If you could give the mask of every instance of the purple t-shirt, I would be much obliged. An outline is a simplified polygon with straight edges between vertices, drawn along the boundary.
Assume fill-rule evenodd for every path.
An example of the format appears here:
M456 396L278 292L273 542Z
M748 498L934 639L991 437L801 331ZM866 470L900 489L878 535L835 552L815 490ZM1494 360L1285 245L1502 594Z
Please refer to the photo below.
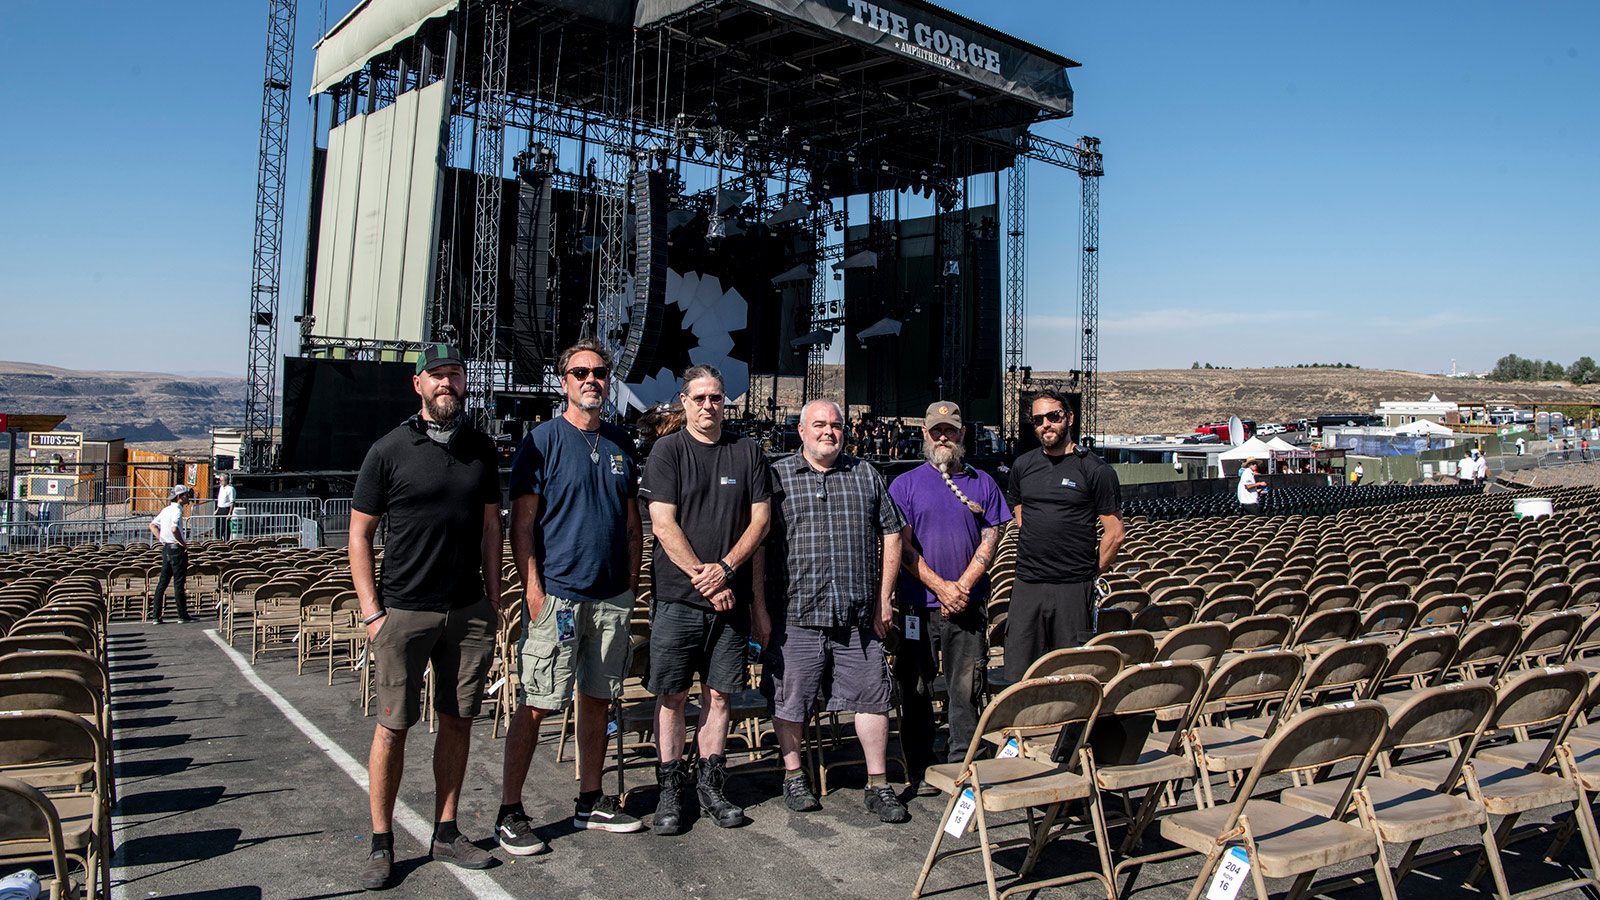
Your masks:
M984 513L974 513L958 499L932 464L925 464L896 478L889 486L889 494L903 512L912 530L915 545L933 571L946 580L959 579L979 546L982 529L1000 525L1013 519L999 488L989 475L969 467L951 478L966 497L982 506ZM908 606L916 606L919 595L926 607L939 607L939 600L933 592L902 568L899 586L900 596ZM989 579L986 573L969 593L969 603L985 604L988 596Z

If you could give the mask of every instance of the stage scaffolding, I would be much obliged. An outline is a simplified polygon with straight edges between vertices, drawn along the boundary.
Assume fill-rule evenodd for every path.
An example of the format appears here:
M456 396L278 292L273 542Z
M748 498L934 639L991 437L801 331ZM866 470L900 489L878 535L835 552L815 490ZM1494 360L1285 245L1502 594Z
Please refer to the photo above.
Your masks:
M503 397L550 395L558 383L551 340L513 342L496 319L506 285L498 275L505 248L503 183L535 170L581 199L574 230L594 247L588 297L561 296L557 314L615 349L623 376L633 364L646 293L631 289L630 180L637 171L664 173L674 207L697 211L724 225L761 223L798 201L806 210L794 226L807 236L793 262L812 271L807 325L829 342L844 329L843 303L830 287L829 264L858 249L846 241L850 197L864 194L869 246L889 254L893 224L903 205L931 201L936 215L944 301L942 395L964 402L963 331L956 298L967 197L981 175L1004 183L1000 376L1005 386L1004 437L1015 439L1025 364L1027 170L1029 160L1075 171L1083 180L1080 304L1083 338L1076 373L1085 393L1085 433L1094 420L1093 387L1098 358L1098 179L1104 171L1096 138L1069 145L1030 133L1030 127L1071 116L1071 89L1065 71L1078 64L919 0L877 4L889 18L825 25L825 0L621 0L610 2L479 0L454 4L414 0L372 0L345 19L321 41L312 93L327 96L328 118L318 124L318 148L326 148L331 129L383 108L405 93L445 80L448 94L438 138L440 176L473 193L472 222L438 206L428 274L426 310L414 335L353 334L317 323L313 279L308 273L302 353L368 359L403 358L428 341L445 340L464 345L474 395L468 406L493 431ZM820 339L797 347L806 400L828 395L823 376L828 343ZM362 31L380 10L404 25L376 35ZM758 383L776 373L750 371L752 399Z

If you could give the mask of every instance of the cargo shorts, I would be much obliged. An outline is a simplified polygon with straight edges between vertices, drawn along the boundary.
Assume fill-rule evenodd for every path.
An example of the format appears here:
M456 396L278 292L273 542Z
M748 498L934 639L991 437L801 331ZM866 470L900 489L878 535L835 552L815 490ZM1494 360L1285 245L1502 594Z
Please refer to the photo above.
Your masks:
M631 631L629 621L634 602L632 591L626 591L614 597L595 601L576 601L547 594L543 607L529 628L525 628L518 645L519 675L517 694L518 704L549 711L564 709L575 689L596 699L611 700L620 696L631 658Z

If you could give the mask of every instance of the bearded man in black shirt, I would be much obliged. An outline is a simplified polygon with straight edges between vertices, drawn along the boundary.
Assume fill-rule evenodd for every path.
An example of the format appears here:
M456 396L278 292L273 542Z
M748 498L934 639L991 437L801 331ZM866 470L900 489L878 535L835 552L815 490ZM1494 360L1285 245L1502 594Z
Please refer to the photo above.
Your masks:
M1074 418L1066 394L1046 389L1032 403L1032 421L1041 446L1018 457L1011 471L1005 496L1020 529L1016 574L1013 585L1005 645L1005 677L1017 682L1035 660L1055 649L1082 645L1093 636L1094 582L1098 575L1109 570L1125 537L1116 472L1099 457L1077 446L1070 436ZM1097 541L1096 522L1105 532Z

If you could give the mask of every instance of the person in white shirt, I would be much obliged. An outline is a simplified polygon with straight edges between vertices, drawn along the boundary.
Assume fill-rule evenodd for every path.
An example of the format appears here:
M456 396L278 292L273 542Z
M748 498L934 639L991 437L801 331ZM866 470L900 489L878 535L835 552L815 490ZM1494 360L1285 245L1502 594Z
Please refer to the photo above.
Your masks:
M231 476L225 473L220 476L220 484L216 497L216 538L225 540L228 536L231 517L237 493L231 484Z
M1360 483L1364 477L1364 467L1362 463L1358 462L1351 476L1350 482L1350 486L1354 487Z
M1260 492L1267 486L1258 480L1260 462L1254 457L1247 459L1239 471L1238 499L1245 514L1258 515L1262 513L1262 508Z
M1470 449L1457 464L1457 474L1458 482L1469 485L1475 482L1476 464Z
M147 621L161 625L165 591L169 583L173 584L179 622L186 623L196 621L188 613L186 591L187 563L187 549L185 528L183 518L186 505L193 501L194 493L191 487L181 484L173 487L166 507L150 521L149 529L154 539L162 545L162 564L153 604L147 615Z
M1525 453L1526 445L1525 439L1520 436L1516 439L1517 455L1522 457Z
M1474 451L1475 466L1474 471L1474 480L1480 486L1485 485L1488 477L1488 466L1486 456L1479 451Z

